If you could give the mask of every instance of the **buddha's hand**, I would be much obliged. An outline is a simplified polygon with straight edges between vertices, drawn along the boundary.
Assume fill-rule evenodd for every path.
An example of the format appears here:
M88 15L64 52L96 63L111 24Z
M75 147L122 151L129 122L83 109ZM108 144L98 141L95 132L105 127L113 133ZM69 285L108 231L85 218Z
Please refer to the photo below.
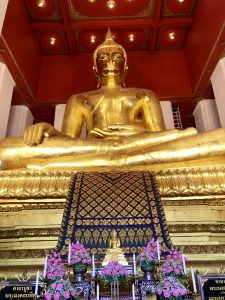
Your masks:
M46 123L42 122L44 123L38 123L31 126L27 128L24 132L23 139L25 144L32 146L40 144L42 141L43 137L49 137L54 135L58 132L57 131L51 124Z
M108 125L107 129L103 129L95 128L89 132L93 135L98 138L116 137L129 136L145 132L146 130L142 127L132 124L114 124L112 125Z

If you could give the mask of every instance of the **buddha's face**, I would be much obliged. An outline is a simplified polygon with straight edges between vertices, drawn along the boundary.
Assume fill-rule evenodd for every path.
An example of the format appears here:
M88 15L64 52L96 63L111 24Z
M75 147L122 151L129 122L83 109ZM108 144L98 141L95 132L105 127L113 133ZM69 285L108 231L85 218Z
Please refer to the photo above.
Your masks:
M117 82L117 83L121 83L124 75L125 65L125 59L123 51L121 49L113 47L106 47L101 49L100 49L98 53L97 52L96 62L97 72L99 76L101 83L104 84L107 82L108 78L114 76Z

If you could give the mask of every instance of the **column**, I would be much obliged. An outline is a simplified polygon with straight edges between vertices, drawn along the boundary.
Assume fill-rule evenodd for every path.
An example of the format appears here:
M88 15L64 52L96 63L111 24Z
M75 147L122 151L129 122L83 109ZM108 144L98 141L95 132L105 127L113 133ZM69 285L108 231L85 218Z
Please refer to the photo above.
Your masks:
M13 89L15 85L14 81L5 64L4 64L0 62L0 140L4 138L6 134L10 109L12 97Z
M222 58L218 63L212 75L211 80L214 93L217 107L219 115L221 126L221 127L225 128L225 58Z
M199 101L193 112L194 117L196 126L198 132L202 132L212 130L221 127L219 116L216 104L216 101L213 99L204 99L200 101Z
M22 136L24 132L25 129L33 124L33 120L34 120L33 116L30 111L28 107L23 105L12 105L10 111L6 136L8 137L11 136Z
M57 104L55 108L55 113L54 126L57 130L61 131L63 119L65 110L66 104ZM84 123L82 127L82 128L80 136L81 139L86 139L87 134L86 123Z
M3 25L6 12L8 4L8 0L0 0L0 36L1 34Z
M172 105L170 101L160 101L160 103L162 110L163 115L166 128L167 129L173 129L175 128L173 114L172 109Z

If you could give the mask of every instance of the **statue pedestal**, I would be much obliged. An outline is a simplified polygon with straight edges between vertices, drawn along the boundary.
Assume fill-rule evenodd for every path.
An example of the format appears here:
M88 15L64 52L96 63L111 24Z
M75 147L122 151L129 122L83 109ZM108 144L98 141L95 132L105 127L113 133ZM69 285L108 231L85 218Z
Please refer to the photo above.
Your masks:
M74 172L64 171L43 171L21 170L12 170L10 171L0 171L0 205L2 230L1 235L0 265L1 271L0 280L4 280L6 275L11 281L16 273L21 275L21 279L29 264L28 275L35 274L38 268L43 268L45 256L48 249L53 249L57 243L63 212L71 181ZM215 166L193 167L188 166L178 169L166 169L154 172L160 197L164 208L169 231L174 245L178 245L186 255L190 257L193 266L201 254L202 261L197 263L200 271L204 271L210 261L212 268L218 269L218 260L225 260L225 225L217 221L225 219L225 164ZM218 244L218 234L221 238Z

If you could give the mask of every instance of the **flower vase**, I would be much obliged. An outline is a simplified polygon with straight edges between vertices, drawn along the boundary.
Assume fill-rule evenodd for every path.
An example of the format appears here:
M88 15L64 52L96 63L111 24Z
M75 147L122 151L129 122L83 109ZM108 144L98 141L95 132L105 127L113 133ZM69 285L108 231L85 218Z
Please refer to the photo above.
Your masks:
M182 300L186 298L182 296L180 296L177 297L171 296L167 298L163 297L165 296L160 295L159 299L160 297L160 300Z
M77 282L81 282L85 280L85 274L87 271L87 267L88 266L84 265L78 267L75 265L74 267L73 265L74 281Z
M144 279L147 280L154 280L154 271L155 267L153 266L141 266L141 269L144 274Z
M112 281L111 284L111 299L114 300L119 300L119 281Z

